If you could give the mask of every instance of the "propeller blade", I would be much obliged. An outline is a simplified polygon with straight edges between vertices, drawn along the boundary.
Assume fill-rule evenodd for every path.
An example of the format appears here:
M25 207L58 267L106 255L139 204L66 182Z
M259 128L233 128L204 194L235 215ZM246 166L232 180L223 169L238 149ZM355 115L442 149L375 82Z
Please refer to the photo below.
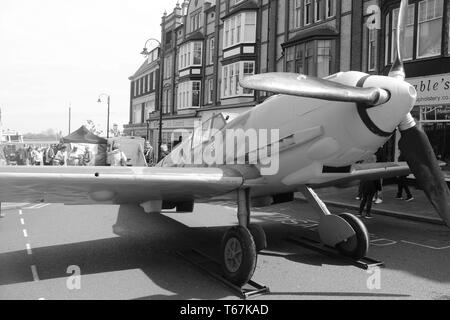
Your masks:
M240 85L245 88L254 90L267 91L275 93L334 101L351 102L367 104L372 106L384 103L389 100L389 93L383 89L377 88L361 88L349 86L327 80L294 73L275 73L256 74L255 75L246 77L240 81Z
M395 59L389 74L390 77L397 78L403 80L405 79L406 75L403 62L403 53L402 51L404 46L405 34L405 30L407 21L408 9L408 0L402 0L400 6L398 19L396 31L396 36L395 40L396 46L395 55Z
M450 227L450 192L441 169L437 161L436 157L425 132L416 125L413 127L401 132L401 138L399 142L399 147L401 152L415 176L419 185L423 190L431 203L448 227Z

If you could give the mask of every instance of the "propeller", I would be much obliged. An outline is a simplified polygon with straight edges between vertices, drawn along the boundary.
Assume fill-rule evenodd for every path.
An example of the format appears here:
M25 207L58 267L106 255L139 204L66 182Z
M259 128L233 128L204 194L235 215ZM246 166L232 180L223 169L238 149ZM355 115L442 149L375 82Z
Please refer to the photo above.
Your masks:
M434 152L429 140L425 133L415 122L409 113L398 127L401 133L401 138L399 142L399 148L403 157L404 157L417 180L418 185L422 188L431 203L448 227L450 227L450 192L441 169L440 168ZM394 62L388 76L404 81L406 76L403 61L403 55L402 51L405 37L405 29L408 10L408 0L402 0L399 12L396 39L396 56Z
M268 91L275 93L291 95L325 100L347 102L354 102L373 106L385 103L389 100L389 94L386 90L379 88L364 88L354 87L327 80L294 73L278 73L274 72L249 76L239 81L242 87L255 90Z

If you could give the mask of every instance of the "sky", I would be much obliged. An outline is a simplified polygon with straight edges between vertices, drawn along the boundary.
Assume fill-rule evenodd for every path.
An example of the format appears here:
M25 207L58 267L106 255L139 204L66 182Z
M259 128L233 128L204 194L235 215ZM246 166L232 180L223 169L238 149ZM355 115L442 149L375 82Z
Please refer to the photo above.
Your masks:
M106 98L102 104L97 103L99 95L103 93L111 96L110 126L116 123L121 127L129 122L130 83L128 77L134 74L145 59L140 53L147 39L154 37L160 39L161 32L160 28L161 18L165 10L170 14L178 0L155 1L148 0L0 0L0 101L3 129L17 130L23 133L39 133L50 129L67 134L69 129L69 106L72 114L71 126L72 132L91 119L106 135L107 111ZM148 46L149 50L155 48L157 42L150 42Z

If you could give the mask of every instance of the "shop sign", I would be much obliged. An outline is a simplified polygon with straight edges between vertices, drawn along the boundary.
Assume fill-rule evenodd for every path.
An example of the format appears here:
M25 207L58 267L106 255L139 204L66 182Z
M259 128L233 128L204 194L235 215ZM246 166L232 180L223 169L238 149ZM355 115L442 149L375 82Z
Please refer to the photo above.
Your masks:
M432 76L422 77L406 79L410 84L414 86L417 91L418 97L417 95L416 106L429 106L450 104L450 74L441 74Z

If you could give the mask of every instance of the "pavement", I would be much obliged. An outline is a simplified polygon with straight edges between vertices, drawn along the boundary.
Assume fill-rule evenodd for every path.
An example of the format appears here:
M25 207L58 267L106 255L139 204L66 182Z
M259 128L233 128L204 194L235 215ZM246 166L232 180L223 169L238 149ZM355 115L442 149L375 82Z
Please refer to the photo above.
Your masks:
M444 225L443 221L438 215L426 197L423 191L417 189L413 186L410 186L410 190L415 200L409 201L395 199L397 192L397 185L384 185L382 195L383 203L373 205L372 210L373 214L383 215L397 218L430 223L440 225ZM358 186L354 186L347 188L339 188L333 187L314 190L326 204L341 208L350 208L354 210L359 210L360 201L356 199L358 191ZM306 201L306 199L300 192L295 195L297 200ZM406 194L402 196L406 199Z

